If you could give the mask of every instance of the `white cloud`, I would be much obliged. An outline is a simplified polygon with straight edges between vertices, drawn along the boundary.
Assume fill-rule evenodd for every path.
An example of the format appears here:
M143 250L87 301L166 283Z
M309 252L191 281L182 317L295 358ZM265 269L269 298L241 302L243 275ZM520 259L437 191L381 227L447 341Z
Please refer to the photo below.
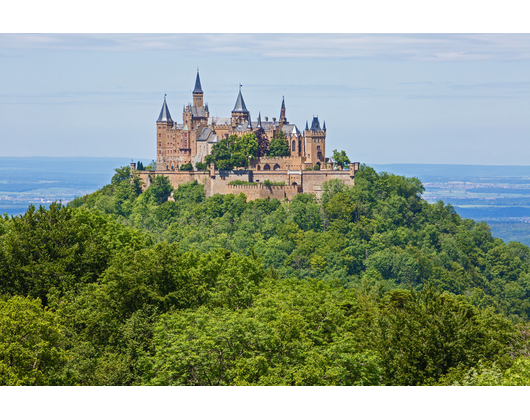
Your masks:
M496 60L530 60L530 34L333 34L0 34L0 49L7 51L30 49L57 49L113 51L143 51L162 50L173 51L188 55L219 55L239 57L266 58L362 58L392 60L425 61L473 61Z

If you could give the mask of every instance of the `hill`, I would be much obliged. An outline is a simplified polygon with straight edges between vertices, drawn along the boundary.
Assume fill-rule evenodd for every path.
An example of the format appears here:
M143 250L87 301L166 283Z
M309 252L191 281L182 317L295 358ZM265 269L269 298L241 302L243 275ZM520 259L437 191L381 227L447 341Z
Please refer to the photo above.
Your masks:
M0 308L0 323L13 326L0 342L0 378L3 384L174 385L360 385L513 384L530 380L530 364L527 360L530 279L529 248L517 242L506 243L493 237L487 224L461 218L450 205L422 200L423 186L418 179L377 172L362 165L351 188L339 182L328 182L320 204L312 195L299 194L290 202L259 200L247 202L244 194L206 197L201 184L189 183L172 192L175 201L167 201L172 188L164 177L157 177L145 193L127 167L118 169L110 184L93 193L73 200L67 207L54 204L48 209L30 207L23 216L3 219L0 226L0 274L3 299ZM6 362L14 354L13 343L20 343L16 364ZM20 341L20 334L30 334L33 341Z

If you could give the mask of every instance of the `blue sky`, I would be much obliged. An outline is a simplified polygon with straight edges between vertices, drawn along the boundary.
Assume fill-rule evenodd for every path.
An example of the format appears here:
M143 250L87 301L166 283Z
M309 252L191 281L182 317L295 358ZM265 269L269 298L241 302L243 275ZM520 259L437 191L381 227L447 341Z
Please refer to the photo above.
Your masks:
M278 117L283 95L286 103L288 119L302 129L314 114L327 125L327 155L335 148L345 150L352 160L370 163L528 164L530 156L530 34L138 34L0 34L0 154L4 156L121 156L133 159L155 157L155 123L165 93L173 118L180 122L182 107L190 101L197 66L200 70L203 91L212 116L230 116L241 83L244 98L252 116Z

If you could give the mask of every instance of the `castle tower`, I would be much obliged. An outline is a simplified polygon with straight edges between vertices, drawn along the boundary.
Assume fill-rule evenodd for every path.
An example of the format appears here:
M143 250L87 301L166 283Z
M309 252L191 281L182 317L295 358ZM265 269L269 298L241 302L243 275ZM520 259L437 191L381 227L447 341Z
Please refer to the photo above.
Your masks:
M199 70L197 68L197 72L195 86L193 92L193 106L198 107L202 107L203 105L203 92L201 86L199 74Z
M306 128L304 133L306 140L306 162L311 164L313 166L319 164L321 167L325 160L325 145L326 131L320 127L318 117L313 117L312 123L310 128L308 130L308 125L306 122Z
M241 124L249 119L249 112L246 107L245 103L242 96L241 90L242 84L239 87L239 93L233 110L232 111L232 126L237 126L235 125Z
M166 101L166 95L164 95L164 100L161 111L157 120L156 123L157 128L156 132L157 156L157 170L162 170L166 168L166 164L164 163L166 160L166 156L168 153L168 130L172 128L173 122Z

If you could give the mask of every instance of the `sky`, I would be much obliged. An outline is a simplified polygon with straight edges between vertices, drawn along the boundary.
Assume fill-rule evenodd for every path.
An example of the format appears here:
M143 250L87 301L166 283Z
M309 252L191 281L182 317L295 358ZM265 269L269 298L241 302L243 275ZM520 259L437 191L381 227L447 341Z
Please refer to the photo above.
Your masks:
M287 119L301 130L316 115L327 128L326 155L331 156L333 149L345 150L351 160L368 163L422 163L528 165L530 158L530 34L511 34L331 33L172 33L135 34L1 33L0 42L0 156L75 156L145 158L155 158L155 124L165 95L173 119L182 123L182 107L191 101L197 68L211 116L229 117L236 100L239 84L253 120L258 116L279 117L281 102L285 96Z

